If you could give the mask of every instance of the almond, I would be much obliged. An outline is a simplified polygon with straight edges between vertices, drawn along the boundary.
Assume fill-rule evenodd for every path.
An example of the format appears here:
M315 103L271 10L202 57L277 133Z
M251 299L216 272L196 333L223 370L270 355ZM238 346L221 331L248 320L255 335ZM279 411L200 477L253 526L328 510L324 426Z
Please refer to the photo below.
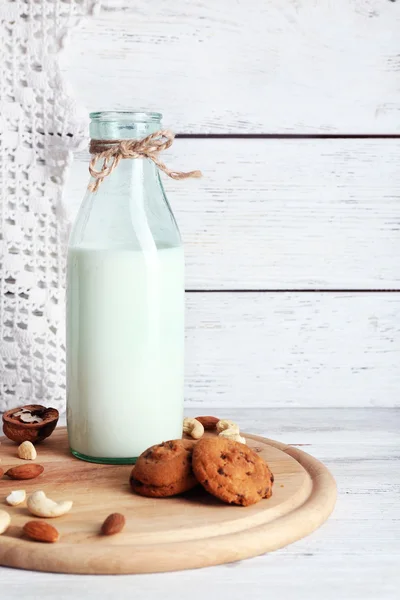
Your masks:
M34 540L39 542L50 543L56 543L59 539L59 533L55 527L43 521L29 521L24 525L23 530L24 534L28 537Z
M203 426L205 430L215 430L216 426L219 421L219 419L215 417L211 416L199 416L201 417L196 417L196 420L200 422Z
M125 518L122 514L118 513L113 513L108 516L104 522L101 528L101 533L104 535L113 535L121 532L124 527L126 522Z
M0 479L2 477L4 473L3 469L0 468Z
M44 471L44 467L40 465L36 464L26 464L28 465L23 464L9 469L6 471L5 475L14 480L24 480L33 479L39 476Z

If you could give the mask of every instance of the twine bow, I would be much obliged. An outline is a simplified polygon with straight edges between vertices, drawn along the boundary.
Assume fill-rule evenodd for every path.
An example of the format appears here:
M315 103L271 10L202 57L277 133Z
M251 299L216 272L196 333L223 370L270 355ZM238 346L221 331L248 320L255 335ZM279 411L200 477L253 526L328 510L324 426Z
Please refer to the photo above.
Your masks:
M142 139L136 140L91 140L90 145L90 153L93 155L89 165L89 172L95 181L89 184L88 189L93 192L97 191L102 181L112 173L118 165L121 159L147 158L153 161L157 166L160 169L170 177L177 180L189 178L197 178L202 176L201 171L179 172L170 170L159 158L159 153L169 148L172 144L175 137L174 133L169 130L160 130ZM95 166L98 160L104 161L98 171Z

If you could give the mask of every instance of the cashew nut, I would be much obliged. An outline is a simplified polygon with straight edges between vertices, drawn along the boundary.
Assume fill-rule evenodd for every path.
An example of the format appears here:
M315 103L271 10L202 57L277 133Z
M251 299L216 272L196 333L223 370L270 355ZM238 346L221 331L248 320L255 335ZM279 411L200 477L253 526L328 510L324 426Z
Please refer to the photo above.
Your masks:
M21 504L25 501L26 497L26 493L25 490L16 490L14 491L13 491L7 496L6 501L10 506L17 506Z
M6 511L0 510L0 535L4 533L7 529L11 523L11 519L10 515Z
M246 444L246 439L240 435L239 431L235 429L231 428L223 430L219 433L219 437L221 437L235 441L239 442L243 444Z
M58 517L67 513L72 508L73 502L71 501L66 501L58 503L48 498L43 491L36 491L28 497L27 504L28 509L34 516L49 518Z
M33 444L29 441L24 441L18 448L18 454L19 458L26 460L35 460L37 456L37 453L35 448Z
M239 433L239 427L237 424L230 420L219 420L216 426L218 432L220 433L225 430L232 429L238 433Z
M203 436L204 432L204 427L198 420L191 418L184 418L183 423L183 432L189 435L194 439L199 439Z

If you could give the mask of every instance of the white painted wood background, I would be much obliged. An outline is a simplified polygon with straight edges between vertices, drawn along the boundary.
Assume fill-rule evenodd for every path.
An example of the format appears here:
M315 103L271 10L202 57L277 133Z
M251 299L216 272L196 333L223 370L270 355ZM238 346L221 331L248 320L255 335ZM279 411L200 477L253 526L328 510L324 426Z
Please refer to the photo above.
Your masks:
M392 406L398 402L400 385L399 344L400 303L397 294L371 293L354 294L316 293L222 293L200 294L188 294L187 305L186 401L188 405L214 405L218 407L309 407L337 406L341 407Z
M79 98L90 108L163 108L166 123L180 132L249 133L305 133L328 132L351 133L400 133L399 52L400 4L389 0L238 0L212 0L164 2L160 0L103 0L103 12L94 19L87 19L79 31L74 31L66 60L69 64L66 70Z
M163 175L163 181L184 238L186 255L186 289L216 290L231 289L257 290L292 289L391 289L400 287L400 139L369 140L341 139L192 139L177 139L170 152L165 153L164 159L175 168L186 170L201 167L204 176L201 180L174 181ZM65 201L73 219L87 186L89 153L81 152L76 158L65 192Z
M63 74L73 85L77 99L88 108L160 108L165 114L164 123L190 138L177 140L165 160L178 169L202 169L203 180L176 182L164 178L165 186L183 235L187 260L187 404L200 405L211 400L217 406L398 406L398 384L400 295L392 291L400 289L400 3L377 0L293 0L287 4L274 0L188 3L182 0L172 3L119 0L105 0L101 14L86 20L72 34L62 62ZM88 153L77 154L65 191L65 204L72 220L86 188ZM219 138L198 138L205 133L218 134ZM329 140L314 136L329 133L335 136ZM307 133L309 137L303 140L293 136Z

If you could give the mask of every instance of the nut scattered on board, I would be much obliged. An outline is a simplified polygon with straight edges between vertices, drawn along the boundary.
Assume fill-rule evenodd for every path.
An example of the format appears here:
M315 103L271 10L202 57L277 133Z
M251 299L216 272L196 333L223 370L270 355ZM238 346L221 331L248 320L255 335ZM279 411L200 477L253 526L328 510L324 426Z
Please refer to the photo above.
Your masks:
M51 435L55 428L59 418L59 414L57 410L53 408L47 408L41 405L28 405L21 407L17 407L7 411L3 415L3 431L6 436L13 441L19 444L25 441L29 441L33 443L38 443Z
M219 433L225 430L229 429L233 429L239 432L239 426L234 422L230 420L224 419L223 420L219 420L216 426L216 428Z
M16 491L12 491L6 498L6 501L8 505L13 506L17 506L23 503L26 499L26 491L24 490L14 490Z
M39 476L44 471L44 467L38 464L30 464L24 465L25 464L8 469L5 474L5 475L14 480L26 480L33 479Z
M223 430L219 433L219 437L221 437L235 441L244 444L246 444L246 439L240 435L240 433L235 429L229 429L231 428Z
M30 513L38 517L51 518L59 517L69 512L72 507L73 503L72 501L64 501L58 503L48 498L43 491L36 491L27 498L27 507Z
M111 513L105 520L101 528L101 533L108 536L116 534L122 531L125 525L126 521L124 515L117 513Z
M0 510L0 535L4 533L7 529L11 523L11 519L10 514L3 510Z
M220 437L221 437L244 444L246 444L246 439L240 435L239 426L234 422L230 420L225 419L218 422L216 427Z
M1 467L0 470L0 478L4 475L4 471Z
M50 543L54 543L58 541L60 536L56 528L46 522L42 521L29 521L24 525L23 530L24 534L31 539L39 542Z
M189 435L194 439L199 439L203 436L204 432L204 427L198 420L191 418L186 417L183 421L183 432Z
M35 448L33 444L29 441L24 441L18 448L18 457L24 460L35 460L37 457L37 453Z
M218 422L219 422L219 419L215 417L211 416L199 416L194 418L200 422L203 426L205 430L212 431L210 430L215 430Z

